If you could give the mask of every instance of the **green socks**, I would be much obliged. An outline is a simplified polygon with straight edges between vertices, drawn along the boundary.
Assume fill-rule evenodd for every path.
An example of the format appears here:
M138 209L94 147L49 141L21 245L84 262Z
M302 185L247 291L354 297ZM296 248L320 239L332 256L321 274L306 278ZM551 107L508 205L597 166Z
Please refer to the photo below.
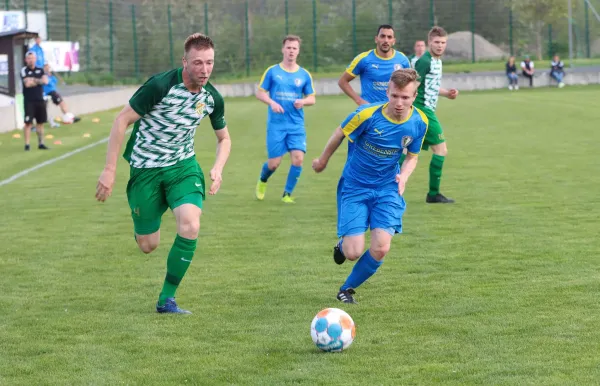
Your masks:
M167 298L174 297L178 286L183 278L192 260L197 244L197 239L192 240L184 238L179 235L177 235L174 243L169 253L167 263L167 272L162 290L159 297L158 305L160 306L164 305Z
M442 172L443 164L446 157L434 154L433 154L429 169L429 173L430 177L429 182L429 195L434 196L440 193L440 188Z

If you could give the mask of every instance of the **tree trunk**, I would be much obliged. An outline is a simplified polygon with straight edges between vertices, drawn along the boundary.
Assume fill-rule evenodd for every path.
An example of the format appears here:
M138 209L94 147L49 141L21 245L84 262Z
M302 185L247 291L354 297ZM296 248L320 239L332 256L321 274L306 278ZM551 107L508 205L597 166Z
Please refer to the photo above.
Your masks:
M536 52L537 60L542 60L543 44L542 31L543 27L543 23L539 22L536 22L536 33L535 31L536 37Z

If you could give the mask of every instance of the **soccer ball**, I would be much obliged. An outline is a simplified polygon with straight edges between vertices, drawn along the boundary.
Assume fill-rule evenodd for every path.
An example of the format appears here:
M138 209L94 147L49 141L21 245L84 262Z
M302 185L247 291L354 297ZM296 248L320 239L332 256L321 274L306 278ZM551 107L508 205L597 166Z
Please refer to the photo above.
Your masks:
M64 114L62 118L62 122L66 124L70 124L74 122L74 118L75 118L74 114L68 112Z
M311 322L311 336L313 341L319 349L328 352L339 352L348 348L352 343L355 337L355 324L351 317L343 310L335 308L326 308L318 313Z

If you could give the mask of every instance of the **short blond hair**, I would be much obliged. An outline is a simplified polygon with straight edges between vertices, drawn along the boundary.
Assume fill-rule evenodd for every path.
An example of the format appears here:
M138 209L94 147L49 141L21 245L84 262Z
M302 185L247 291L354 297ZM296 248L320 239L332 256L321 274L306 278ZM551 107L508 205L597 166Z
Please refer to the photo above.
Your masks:
M413 82L418 82L420 78L416 70L412 69L400 69L394 71L391 76L390 81L392 83L398 88L401 89L405 88L407 85Z
M283 39L282 44L284 47L287 41L297 41L300 46L302 42L302 41L300 37L296 35L288 35Z
M184 45L184 52L187 54L191 48L196 48L194 49L201 50L214 49L214 44L211 38L201 33L194 33L186 38Z
M443 28L438 26L433 26L435 27L432 27L428 34L428 40L430 40L435 37L446 37L449 35L448 34Z

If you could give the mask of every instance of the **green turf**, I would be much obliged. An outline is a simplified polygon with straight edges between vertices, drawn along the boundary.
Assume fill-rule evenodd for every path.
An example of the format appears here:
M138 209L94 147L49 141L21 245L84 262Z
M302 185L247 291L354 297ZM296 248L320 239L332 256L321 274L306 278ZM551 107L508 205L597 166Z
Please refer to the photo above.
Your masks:
M340 385L411 384L556 384L595 384L600 377L598 363L600 270L598 232L600 169L596 154L598 87L465 93L455 101L441 100L438 114L445 129L449 150L441 191L458 201L454 206L429 206L424 203L430 153L424 153L406 192L405 234L395 237L391 251L380 271L358 291L358 305L344 306L335 300L336 291L353 265L336 266L330 257L335 238L335 189L346 151L336 154L323 174L314 175L308 161L319 154L331 132L354 106L344 97L317 97L317 105L308 109L308 152L304 171L297 188L297 204L288 207L279 201L289 165L288 159L273 176L264 203L253 200L253 190L264 156L264 105L253 99L227 100L226 114L234 145L219 194L206 200L198 251L177 296L179 304L195 313L189 317L157 315L153 308L162 284L167 254L175 235L174 218L169 212L163 217L162 244L153 254L143 255L135 245L126 197L127 165L121 160L114 195L103 205L93 200L96 182L104 163L105 143L0 187L0 293L0 385L83 384L336 384ZM23 153L21 140L11 138L12 133L0 135L0 180L35 164L106 136L115 112L99 114L101 124L91 124L89 115L80 123L51 131L63 144L47 152ZM321 354L312 343L308 325L320 309L333 306L347 310L357 324L357 338L348 351L340 354ZM214 158L215 139L208 123L203 123L197 137L197 157L207 173ZM81 138L84 132L92 132L92 139Z

